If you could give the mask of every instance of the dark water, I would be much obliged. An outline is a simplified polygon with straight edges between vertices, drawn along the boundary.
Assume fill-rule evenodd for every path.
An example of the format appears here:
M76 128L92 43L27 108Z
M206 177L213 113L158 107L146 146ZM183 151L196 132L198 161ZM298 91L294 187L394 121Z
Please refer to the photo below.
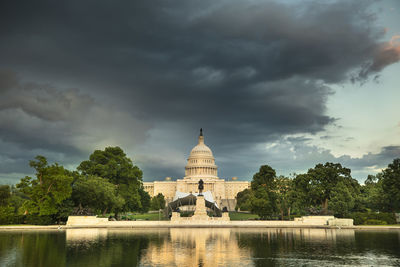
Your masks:
M86 266L198 266L357 266L400 266L400 230L371 231L367 230L297 229L180 229L173 229L112 230L102 229L77 229L54 231L0 231L0 266Z

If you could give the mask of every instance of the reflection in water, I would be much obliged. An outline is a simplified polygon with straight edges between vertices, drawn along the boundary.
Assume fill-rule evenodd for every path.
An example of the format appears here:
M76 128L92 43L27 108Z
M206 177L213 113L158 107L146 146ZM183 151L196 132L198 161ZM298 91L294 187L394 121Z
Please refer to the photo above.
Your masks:
M94 228L92 229L67 229L66 232L66 237L67 243L72 246L75 242L76 244L87 243L98 242L103 239L107 238L108 229L98 228Z
M67 259L66 257L67 266L119 266L138 266L142 251L148 247L149 242L158 243L158 231L134 230L119 230L97 229L66 229L67 243ZM98 231L91 231L90 234L83 233L88 230L100 230ZM79 238L80 234L79 231L82 231L82 238Z
M375 265L382 265L393 266L400 265L400 230L382 231L370 231L323 229L254 229L206 228L177 228L165 229L72 229L56 231L0 231L0 266L180 266L300 266Z
M53 231L26 231L22 232L18 231L7 231L3 232L0 232L0 266L58 266L62 267L65 266L66 249L65 242L65 235L63 232Z
M266 229L262 230L252 229L243 232L239 230L236 234L239 247L245 247L250 248L253 260L254 266L269 266L282 265L287 266L310 265L322 265L326 266L330 264L336 265L341 256L347 252L343 249L355 242L355 230L317 229ZM327 259L330 255L334 257L330 259Z
M178 228L171 228L169 235L169 239L159 246L152 246L151 244L144 254L141 263L145 266L155 266L159 265L172 266L236 266L240 265L249 266L253 263L248 256L250 251L246 248L240 249L237 242L235 242L236 238L231 229L227 228L196 229Z

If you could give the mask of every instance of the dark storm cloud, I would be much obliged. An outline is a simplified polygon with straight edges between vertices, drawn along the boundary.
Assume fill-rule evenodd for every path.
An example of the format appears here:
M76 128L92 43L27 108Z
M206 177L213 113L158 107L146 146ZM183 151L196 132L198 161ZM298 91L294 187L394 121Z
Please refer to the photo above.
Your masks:
M297 4L285 4L274 1L123 1L116 2L101 1L3 1L0 6L0 67L13 70L21 75L22 82L5 77L2 88L19 87L12 90L2 91L0 139L24 147L71 153L75 150L82 151L82 144L106 144L110 138L127 140L130 133L132 140L118 142L126 144L144 142L149 129L157 128L161 124L174 129L176 134L187 137L192 130L201 127L207 128L216 152L223 158L238 151L290 134L319 132L336 120L326 115L326 100L332 92L328 85L345 82L352 78L365 80L371 75L375 75L388 65L397 62L399 58L386 56L397 52L392 43L382 41L385 32L375 25L374 16L369 9L370 1L303 1ZM96 98L122 111L124 115L110 115ZM104 116L113 121L114 132L105 121ZM75 90L62 89L70 87L79 88ZM20 86L27 81L33 84Z
M359 73L359 78L363 79L372 73L376 73L379 72L387 66L394 63L398 62L400 59L400 36L393 36L390 41L381 45L376 51L373 58L365 68Z
M293 138L292 136L287 138L283 138L269 146L267 152L260 148L253 150L255 156L269 159L268 164L275 168L278 174L287 175L291 173L304 173L310 168L314 168L316 164L328 162L339 163L343 166L351 169L353 177L357 179L363 183L369 174L375 174L385 168L396 158L400 158L400 146L390 146L382 147L380 151L376 153L369 153L365 154L360 157L351 157L347 155L340 156L336 156L329 150L318 147L308 143L309 139L302 137ZM253 168L252 173L256 172L258 167L256 164L252 164ZM249 175L251 178L251 171Z
M44 155L49 158L50 162L59 161L66 165L73 165L89 155L94 149L112 145L118 145L130 148L139 142L143 142L148 125L131 117L130 115L98 103L90 96L81 92L77 89L59 89L47 84L23 83L14 71L0 70L0 90L1 94L0 103L0 179L2 173L28 173L32 171L27 163L39 154Z
M49 85L32 83L21 83L14 72L0 70L0 89L2 96L0 100L0 132L2 140L6 142L12 142L28 149L47 149L64 151L68 149L70 154L73 150L84 151L82 146L90 140L95 140L99 126L102 132L115 134L124 140L124 132L115 133L111 128L116 122L114 117L125 121L120 123L130 122L136 126L138 130L144 125L125 114L99 104L90 96L82 93L77 89L58 89ZM138 131L136 137L138 141L143 141L143 133Z
M400 146L387 146L382 148L380 152L376 153L369 153L364 155L359 159L346 156L339 157L339 160L343 161L356 168L362 168L371 167L369 168L376 167L374 168L381 167L386 167L392 160L396 158L400 158Z

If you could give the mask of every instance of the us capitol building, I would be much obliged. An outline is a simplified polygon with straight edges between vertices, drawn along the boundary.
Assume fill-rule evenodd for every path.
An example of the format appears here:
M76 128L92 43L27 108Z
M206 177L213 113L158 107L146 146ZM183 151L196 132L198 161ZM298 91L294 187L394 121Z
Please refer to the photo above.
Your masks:
M234 209L236 204L236 197L237 193L250 187L250 181L236 181L237 177L233 177L231 181L227 181L218 177L218 168L215 163L215 159L211 150L204 142L204 137L201 129L199 134L198 143L191 151L185 167L185 177L182 179L178 179L175 181L171 181L171 178L167 177L165 181L143 182L145 191L149 193L151 197L161 193L164 195L167 203L172 201L177 191L179 192L194 193L198 191L198 183L201 178L204 182L204 191L210 191L212 194L214 199L219 207L227 207L229 211Z

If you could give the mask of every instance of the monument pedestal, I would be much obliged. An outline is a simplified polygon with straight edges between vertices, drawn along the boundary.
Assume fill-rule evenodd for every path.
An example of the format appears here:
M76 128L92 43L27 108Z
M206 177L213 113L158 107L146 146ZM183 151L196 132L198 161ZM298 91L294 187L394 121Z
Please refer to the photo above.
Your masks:
M229 215L230 214L226 212L222 213L222 217L209 217L207 214L207 209L205 204L205 200L204 196L200 195L198 195L196 201L196 205L194 215L190 217L180 217L180 213L178 212L172 212L171 221L172 222L177 223L192 224L196 224L200 223L201 224L208 223L215 224L217 223L230 221Z
M193 216L192 217L193 220L206 220L210 217L207 214L207 209L206 209L204 196L200 195L197 196L195 211Z

